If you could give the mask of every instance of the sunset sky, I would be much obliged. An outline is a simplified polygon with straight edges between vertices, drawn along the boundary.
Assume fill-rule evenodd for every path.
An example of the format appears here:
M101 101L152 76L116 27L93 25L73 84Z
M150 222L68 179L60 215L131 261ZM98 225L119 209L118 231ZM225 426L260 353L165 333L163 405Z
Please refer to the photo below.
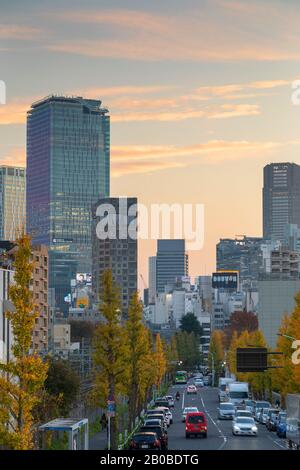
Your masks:
M292 161L300 164L300 107L291 103L292 81L300 78L300 1L152 0L54 0L49 1L31 0L0 0L0 79L7 83L7 104L0 106L0 164L25 164L25 116L31 102L53 93L99 98L111 113L111 194L137 196L142 203L203 203L205 207L205 242L202 251L190 253L190 275L207 274L215 269L215 245L220 238L233 237L237 234L261 235L262 227L262 168L267 163L277 161ZM141 242L140 247L140 271L147 281L147 257L155 253L155 242Z

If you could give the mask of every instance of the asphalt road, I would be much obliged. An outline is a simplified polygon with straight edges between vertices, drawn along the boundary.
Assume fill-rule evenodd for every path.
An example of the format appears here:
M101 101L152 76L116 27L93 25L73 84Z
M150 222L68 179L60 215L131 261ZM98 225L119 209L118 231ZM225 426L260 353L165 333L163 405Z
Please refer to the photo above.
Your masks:
M274 432L269 432L264 425L258 424L258 436L232 436L232 420L218 420L217 416L218 398L218 388L204 387L197 392L197 395L188 395L185 393L186 385L179 385L171 387L170 392L174 396L179 389L181 395L180 400L175 402L175 407L173 410L173 423L168 430L169 446L169 450L286 450L285 440L278 438ZM208 431L206 439L202 437L185 439L185 425L181 419L183 406L197 406L200 411L204 411L206 415L208 423Z

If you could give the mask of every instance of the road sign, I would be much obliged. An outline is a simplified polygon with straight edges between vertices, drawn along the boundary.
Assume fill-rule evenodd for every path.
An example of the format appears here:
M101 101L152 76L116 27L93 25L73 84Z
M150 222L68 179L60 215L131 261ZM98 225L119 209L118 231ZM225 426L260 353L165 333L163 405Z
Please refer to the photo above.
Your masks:
M237 348L236 354L237 368L237 372L262 372L268 369L267 360L267 348L262 348L253 347L249 348Z
M107 415L111 417L114 417L116 412L116 405L115 401L111 400L108 400L107 403Z

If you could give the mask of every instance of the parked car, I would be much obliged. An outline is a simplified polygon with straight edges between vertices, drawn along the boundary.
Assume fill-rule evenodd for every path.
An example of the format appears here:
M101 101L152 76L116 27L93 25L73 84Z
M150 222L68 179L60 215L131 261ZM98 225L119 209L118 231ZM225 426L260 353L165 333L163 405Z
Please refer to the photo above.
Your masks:
M276 433L278 437L282 438L286 438L286 419L287 413L282 411L283 412L280 412L278 416L277 423Z
M174 397L171 395L167 395L169 396L166 396L167 401L168 399L169 404L169 408L172 407L174 407L175 403Z
M234 403L220 403L218 409L218 419L233 419L235 415L235 408L233 404Z
M258 429L255 423L254 418L244 417L238 417L233 421L232 426L232 434L236 436L237 435L246 435L257 436L258 430Z
M129 444L129 450L150 449L157 449L157 450L161 449L161 443L156 433L152 432L141 432L134 434Z
M187 390L187 394L197 394L197 389L195 385L188 385Z
M155 410L158 412L163 412L165 416L167 423L168 426L170 426L170 423L171 425L173 421L173 417L172 413L169 408L165 407L157 407Z
M144 423L147 425L147 422L153 421L161 423L161 427L162 426L164 430L167 430L167 422L166 422L164 414L157 414L153 415L146 415ZM150 424L153 425L153 423ZM157 424L156 422L155 425Z
M277 418L279 414L280 410L279 408L269 408L268 415L267 414L266 428L270 431L274 431L276 430Z
M165 397L160 397L156 398L155 402L155 406L158 407L169 407L169 400Z
M193 412L199 412L198 408L196 407L186 407L183 409L182 416L182 422L185 422L186 418L186 416L190 411L190 413Z
M168 437L167 433L163 430L161 426L154 426L146 425L148 426L143 426L141 427L139 432L143 433L144 432L151 432L156 433L161 444L161 449L164 450L168 450Z
M205 439L207 436L207 422L205 414L202 412L190 412L192 413L187 413L185 423L185 434L187 439L193 435L196 437L199 436L203 436Z

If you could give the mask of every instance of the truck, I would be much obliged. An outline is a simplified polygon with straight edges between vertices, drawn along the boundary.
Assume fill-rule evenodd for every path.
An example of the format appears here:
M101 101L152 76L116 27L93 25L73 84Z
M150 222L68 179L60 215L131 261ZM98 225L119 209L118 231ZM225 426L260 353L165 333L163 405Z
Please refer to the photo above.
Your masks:
M288 444L288 448L294 448L298 450L300 449L300 394L287 394L286 399L286 409L287 413L286 418L286 437Z
M219 402L223 402L228 401L228 395L229 387L228 389L229 384L234 382L234 380L233 378L225 377L221 377L220 379L219 377L219 382L218 384L219 390L218 394Z
M235 405L236 406L241 404L247 400L249 399L249 386L247 382L233 382L228 384L228 395L229 401Z

